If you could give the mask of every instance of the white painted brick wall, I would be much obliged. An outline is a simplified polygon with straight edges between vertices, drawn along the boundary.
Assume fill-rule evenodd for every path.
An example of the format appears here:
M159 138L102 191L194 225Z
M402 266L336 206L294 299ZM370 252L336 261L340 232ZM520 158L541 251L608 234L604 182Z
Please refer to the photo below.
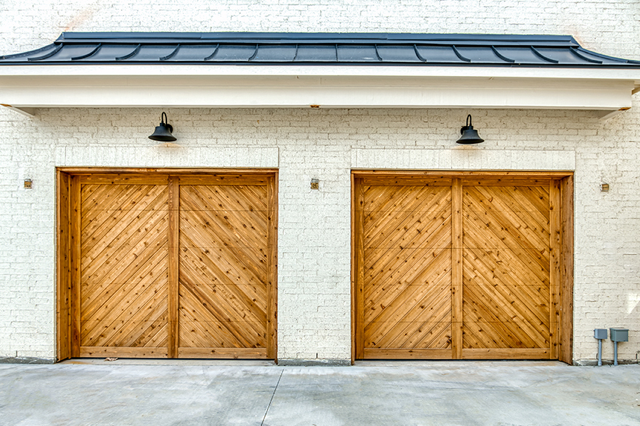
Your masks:
M620 358L633 360L640 349L640 117L640 100L636 94L633 109L602 123L590 111L516 110L433 110L179 109L166 110L182 147L176 150L155 147L147 137L157 122L160 109L42 109L33 120L5 110L0 111L0 342L0 356L54 357L55 220L54 175L55 165L166 166L278 166L280 170L279 283L279 358L349 359L350 355L350 169L374 160L378 166L388 156L388 167L419 167L437 158L443 168L492 168L493 161L519 168L531 161L533 168L576 168L575 307L575 359L594 359L596 347L591 331L596 327L624 326L631 329L631 342L620 345ZM572 34L586 47L610 55L640 59L640 4L636 0L584 1L502 1L334 0L264 1L222 0L214 2L162 1L5 1L0 4L0 53L5 54L41 47L66 31L266 31L435 32L543 34ZM473 114L474 124L486 141L481 147L462 149L453 145L467 113ZM34 179L34 190L20 189L23 178ZM320 191L309 190L310 178L320 178ZM598 191L602 181L612 185L609 194ZM611 357L611 345L605 345L605 356Z

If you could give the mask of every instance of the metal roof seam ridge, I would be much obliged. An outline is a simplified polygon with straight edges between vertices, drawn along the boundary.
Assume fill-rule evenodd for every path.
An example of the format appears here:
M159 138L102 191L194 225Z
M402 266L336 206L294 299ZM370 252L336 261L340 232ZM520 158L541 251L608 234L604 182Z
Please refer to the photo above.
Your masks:
M116 57L115 60L118 61L126 60L130 58L135 56L139 52L141 48L141 44L138 44L136 48L133 51L126 55L120 57Z
M250 62L257 56L259 48L259 44L256 44L255 46L255 50L252 56L247 59L248 62Z
M377 57L380 62L384 62L382 58L379 53L377 44L374 44L374 46L375 52Z
M597 63L602 64L603 62L604 61L600 61L592 59L591 59L577 52L575 48L572 47L568 50L576 56L583 60L588 61L586 62Z
M451 46L454 52L459 59L466 62L472 62L471 59L469 59L463 56L458 50L455 45L452 44Z
M175 56L181 47L181 44L178 44L176 48L168 55L159 58L160 61L166 61L170 59L174 56Z
M30 62L38 61L50 58L51 57L58 53L64 46L64 45L65 44L61 43L57 46L58 47L49 53L39 57L29 57L28 60Z
M413 47L414 47L414 51L418 59L423 62L428 62L426 58L423 57L420 53L418 49L417 44L414 44Z
M99 49L100 51L102 47L102 43L100 43L99 45L90 52L88 54L82 55L76 57L72 57L71 60L74 61L85 59L87 59L93 56L98 53Z
M492 45L491 47L494 53L501 59L507 62L513 63L517 62L516 61L507 57L503 55Z
M220 45L221 44L216 44L216 46L214 50L211 55L208 56L203 59L204 61L208 61L212 59L217 53L219 49Z
M544 55L540 52L533 46L530 47L530 48L534 53L536 55L542 59L549 62L557 64L559 64L559 61L555 60Z

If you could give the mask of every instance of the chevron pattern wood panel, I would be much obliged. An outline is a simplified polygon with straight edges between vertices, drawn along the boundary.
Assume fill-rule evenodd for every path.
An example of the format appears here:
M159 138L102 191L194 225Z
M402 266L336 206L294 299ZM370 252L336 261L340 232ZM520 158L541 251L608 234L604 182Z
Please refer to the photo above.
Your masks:
M526 352L528 358L548 358L550 342L550 218L548 186L479 186L463 187L464 273L464 319L463 334L465 350L482 349L515 349L541 349L537 352ZM472 357L474 351L467 351L467 356ZM503 357L508 357L508 351L502 351Z
M122 184L86 184L81 187L81 227L80 336L81 356L96 353L118 356L132 353L131 348L140 348L139 353L148 353L152 356L166 356L167 336L167 252L168 197L166 185Z
M353 243L354 359L547 359L570 358L566 354L571 346L570 304L562 298L572 290L571 278L562 266L572 254L562 249L569 246L563 232L571 232L572 214L569 198L571 193L570 179L533 172L451 172L395 173L353 172Z
M364 309L363 320L364 358L400 358L429 357L427 350L445 350L451 346L451 187L364 185L364 199L363 241L364 247L364 282L363 287Z
M268 232L269 220L266 185L182 185L180 189L179 334L179 353L183 356L213 357L228 356L239 358L263 358L267 356L268 274Z

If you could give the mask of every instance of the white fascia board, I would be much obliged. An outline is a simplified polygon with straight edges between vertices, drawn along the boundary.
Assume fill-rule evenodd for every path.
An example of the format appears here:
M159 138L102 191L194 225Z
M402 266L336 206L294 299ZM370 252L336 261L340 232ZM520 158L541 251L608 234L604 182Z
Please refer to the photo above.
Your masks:
M181 65L115 66L12 66L0 67L0 103L18 107L303 107L316 106L338 108L534 108L614 110L631 107L631 92L640 85L640 71L631 69L575 69L468 67L250 66L185 66Z

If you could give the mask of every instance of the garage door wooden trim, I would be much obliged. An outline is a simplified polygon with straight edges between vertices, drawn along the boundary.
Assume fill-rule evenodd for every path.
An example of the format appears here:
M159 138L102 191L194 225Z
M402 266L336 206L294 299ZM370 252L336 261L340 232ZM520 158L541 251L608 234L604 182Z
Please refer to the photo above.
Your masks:
M275 359L277 355L277 274L277 170L269 169L246 170L242 169L151 169L137 168L133 169L95 168L58 168L57 173L57 292L56 297L57 359L61 360L73 357L129 356L143 358L181 357L198 358L252 358ZM167 315L168 326L172 331L167 345L160 347L123 347L119 348L80 346L81 314L78 304L80 297L80 286L75 284L81 281L81 220L80 222L81 184L167 185L168 194L168 224L167 241L169 262ZM266 348L178 348L178 303L180 210L179 185L210 185L222 187L229 185L258 185L266 188L267 224L266 231Z
M352 171L352 185L352 355L353 360L361 359L558 359L568 363L572 361L573 238L573 171L530 172L508 171L459 172L425 171ZM364 340L364 243L364 185L381 185L392 186L415 185L436 187L449 186L453 189L452 200L452 261L451 274L452 312L451 349L414 349L410 351L365 348ZM462 257L462 187L475 185L497 187L543 186L549 190L549 329L549 348L463 348L462 337L463 264Z

